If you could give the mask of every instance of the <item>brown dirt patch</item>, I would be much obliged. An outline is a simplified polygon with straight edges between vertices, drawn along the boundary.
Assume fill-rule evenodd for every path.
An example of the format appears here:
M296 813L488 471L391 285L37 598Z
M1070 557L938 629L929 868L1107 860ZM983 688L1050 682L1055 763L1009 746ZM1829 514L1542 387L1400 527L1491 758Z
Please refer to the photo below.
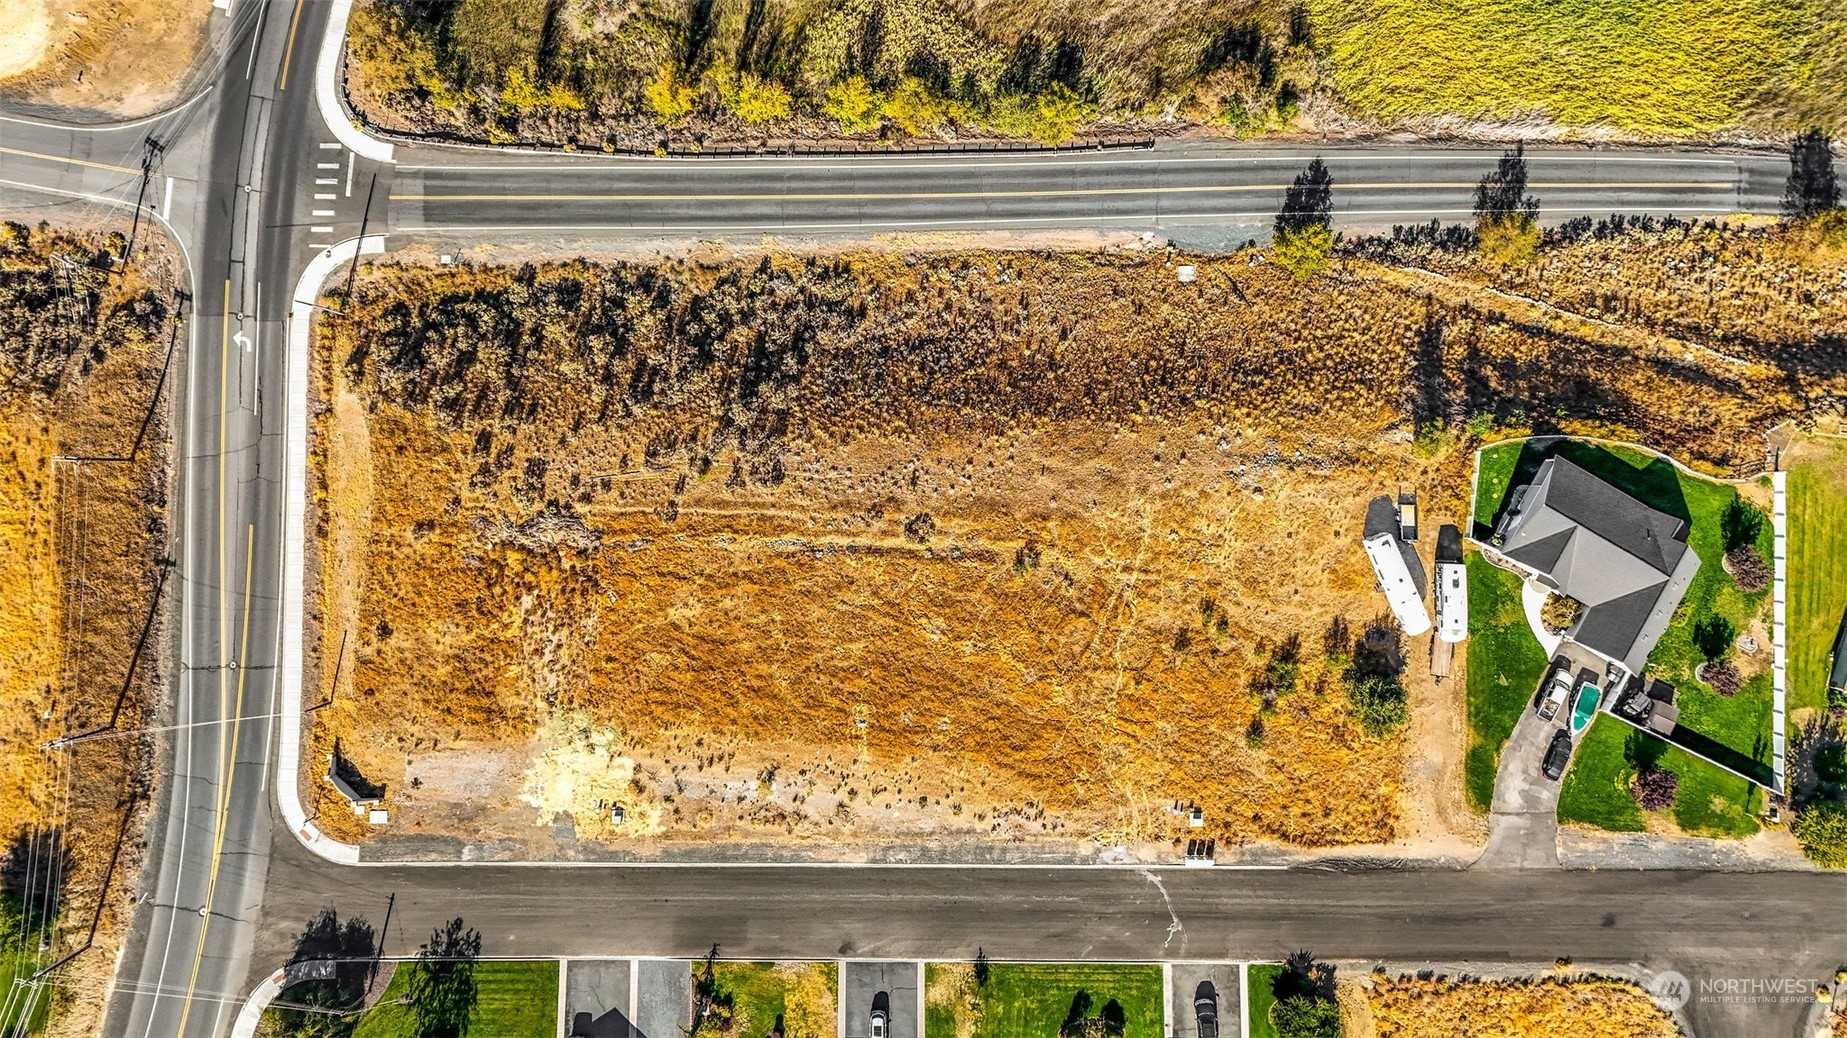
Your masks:
M213 7L210 0L10 0L0 11L0 92L18 99L91 111L121 118L135 118L155 113L177 101L188 74L206 46Z
M1344 997L1347 1008L1370 1014L1371 1033L1379 1038L1470 1038L1487 1033L1517 1038L1570 1034L1593 1038L1677 1038L1681 1032L1670 1014L1660 1009L1642 989L1631 983L1592 977L1568 977L1525 980L1402 977L1390 978L1375 974L1360 983L1365 998Z

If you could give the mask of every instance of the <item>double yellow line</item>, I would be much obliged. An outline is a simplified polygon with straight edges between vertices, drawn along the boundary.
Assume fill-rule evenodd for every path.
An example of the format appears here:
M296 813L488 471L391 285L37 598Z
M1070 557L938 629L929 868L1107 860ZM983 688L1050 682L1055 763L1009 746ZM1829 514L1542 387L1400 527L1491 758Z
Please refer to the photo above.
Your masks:
M247 524L241 632L237 656L237 680L233 705L229 666L220 666L219 719L231 718L231 733L228 753L221 733L219 738L217 770L217 801L215 807L215 831L199 935L177 1033L183 1037L196 992L220 870L235 774L235 768L245 697L252 575L254 571L254 524ZM226 483L231 374L230 281L225 280L220 375L221 382L218 457L218 560L219 614L221 618L221 646L230 643L230 604L227 597L228 558L226 551Z

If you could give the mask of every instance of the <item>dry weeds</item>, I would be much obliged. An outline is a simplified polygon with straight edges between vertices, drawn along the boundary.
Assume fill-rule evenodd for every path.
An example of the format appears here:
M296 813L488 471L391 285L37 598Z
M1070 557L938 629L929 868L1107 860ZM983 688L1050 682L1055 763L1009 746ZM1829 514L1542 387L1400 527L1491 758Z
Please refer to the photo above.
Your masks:
M1430 523L1463 512L1462 419L1553 425L1642 439L1720 467L1761 452L1758 430L1803 406L1784 370L1546 329L1490 308L1495 296L1454 301L1403 290L1366 263L1304 285L1239 257L1200 261L1199 281L1182 287L1159 256L976 253L513 269L378 268L360 279L357 320L323 330L332 359L325 462L326 648L349 641L334 705L316 715L315 747L340 746L395 805L394 826L492 839L568 819L579 836L653 847L674 841L781 838L1162 841L1201 835L1328 846L1398 837L1404 746L1362 736L1324 664L1323 633L1337 617L1356 629L1382 610L1356 539L1368 497L1417 485ZM439 760L498 749L525 778L484 796ZM1292 636L1302 643L1299 690L1265 697L1251 679ZM366 835L320 782L323 823L349 839ZM1166 809L1178 800L1205 808L1203 833ZM1414 703L1444 703L1413 666ZM619 833L600 822L613 803L629 812ZM1457 431L1411 444L1418 423ZM1839 382L1813 356L1815 385Z
M151 784L151 746L137 738L99 740L54 753L39 749L48 739L105 725L120 703L119 729L142 728L154 700L162 664L156 625L131 680L130 663L153 605L164 532L167 461L164 414L156 414L140 453L127 462L60 459L127 455L152 401L168 343L171 272L162 260L149 259L119 278L83 265L70 274L79 288L94 292L93 321L67 341L45 295L51 254L82 260L108 244L98 236L61 236L40 230L22 247L15 230L0 256L0 454L8 461L0 475L0 727L0 839L9 850L42 825L59 831L70 854L55 950L59 955L84 943L93 916L100 912L95 945L64 969L52 1034L93 1034L100 1026L102 999L129 916L128 900L139 861L141 810ZM121 856L105 895L103 883L119 841Z
M1568 1034L1585 1038L1677 1038L1681 1033L1670 1014L1659 1008L1643 990L1631 983L1594 977L1546 978L1526 980L1384 977L1374 974L1364 1000L1377 1038L1479 1038L1482 1034L1521 1038Z

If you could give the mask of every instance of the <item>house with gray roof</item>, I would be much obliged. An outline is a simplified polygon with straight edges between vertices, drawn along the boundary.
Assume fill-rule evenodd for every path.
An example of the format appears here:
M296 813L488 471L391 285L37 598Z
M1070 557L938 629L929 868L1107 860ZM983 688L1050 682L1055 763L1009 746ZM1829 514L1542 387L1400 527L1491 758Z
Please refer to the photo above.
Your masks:
M1633 674L1640 674L1699 568L1699 557L1686 543L1687 523L1649 506L1563 457L1544 460L1533 481L1515 490L1493 536L1494 550L1537 583L1578 600L1584 606L1574 624L1564 633L1567 638Z

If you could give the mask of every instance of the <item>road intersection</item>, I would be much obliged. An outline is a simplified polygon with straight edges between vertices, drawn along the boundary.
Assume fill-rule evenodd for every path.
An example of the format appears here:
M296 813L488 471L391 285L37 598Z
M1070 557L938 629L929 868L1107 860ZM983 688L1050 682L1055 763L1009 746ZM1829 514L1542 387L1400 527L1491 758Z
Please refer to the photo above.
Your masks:
M91 128L0 118L0 201L40 207L143 204L184 251L193 288L184 395L175 418L183 467L175 554L182 579L170 722L182 726L164 752L141 905L109 1005L108 1034L144 1038L225 1034L242 996L289 953L294 932L325 905L380 921L394 895L386 954L408 954L435 923L459 914L484 933L490 955L697 954L719 941L731 955L918 958L973 952L1016 958L1273 958L1304 946L1331 958L1633 962L1711 980L1828 974L1847 956L1836 919L1847 884L1823 874L1396 870L962 869L943 867L643 867L355 865L309 850L281 820L276 775L294 770L272 719L286 707L278 668L299 675L299 573L289 582L285 548L303 533L284 475L303 451L304 367L290 364L298 279L314 259L366 230L395 245L413 241L664 239L732 234L842 239L905 229L1148 230L1209 247L1261 236L1289 178L1317 153L1335 170L1337 226L1359 230L1463 217L1495 152L1401 144L1374 147L1164 146L1149 152L836 159L636 159L376 142L346 123L331 87L346 2L236 3L211 87L170 113L124 126ZM1787 165L1780 155L1577 149L1528 153L1548 221L1613 212L1694 215L1776 211ZM1797 1035L1813 1004L1694 1001L1686 1014L1700 1036ZM160 144L143 184L149 139Z

